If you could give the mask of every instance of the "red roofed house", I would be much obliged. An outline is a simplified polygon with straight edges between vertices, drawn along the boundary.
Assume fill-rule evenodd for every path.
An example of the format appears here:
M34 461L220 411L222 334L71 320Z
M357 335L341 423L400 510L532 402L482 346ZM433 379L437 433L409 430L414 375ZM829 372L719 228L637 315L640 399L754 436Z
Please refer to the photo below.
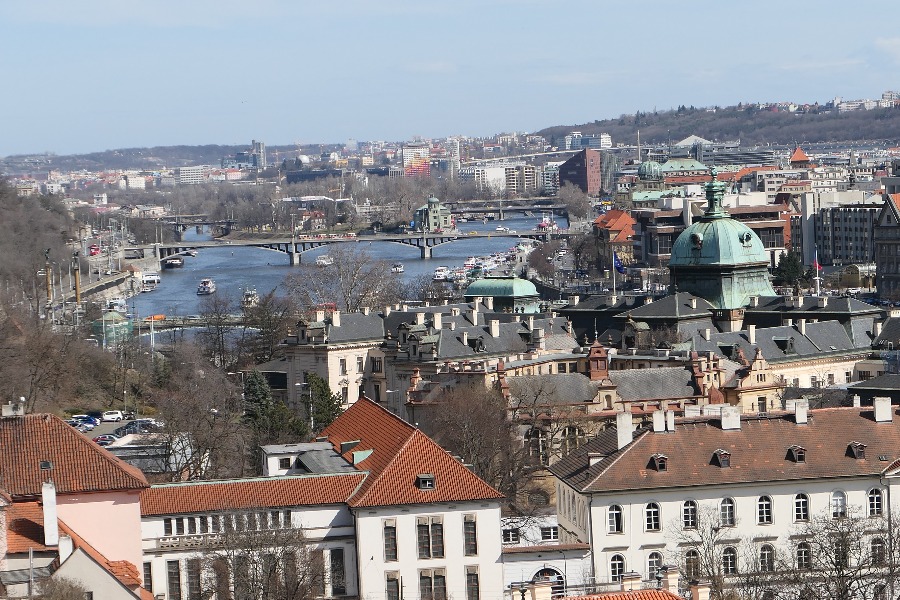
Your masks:
M4 597L22 597L28 594L29 551L33 551L38 583L49 576L64 576L78 581L89 591L102 598L134 598L140 596L141 576L137 568L141 558L139 494L148 484L140 471L117 458L53 415L35 414L0 417L0 507L5 535L0 538L0 580Z
M415 427L363 396L323 431L316 442L263 447L264 472L277 475L252 479L155 485L141 494L146 575L153 595L170 600L189 596L209 574L199 558L215 549L226 529L303 527L309 542L322 558L323 582L319 592L325 597L382 598L400 600L401 580L407 597L442 597L497 598L503 594L500 511L502 496Z
M593 221L593 232L598 241L599 247L599 269L613 269L613 253L614 251L625 266L634 263L634 238L635 232L634 228L636 221L628 212L616 209L611 209Z

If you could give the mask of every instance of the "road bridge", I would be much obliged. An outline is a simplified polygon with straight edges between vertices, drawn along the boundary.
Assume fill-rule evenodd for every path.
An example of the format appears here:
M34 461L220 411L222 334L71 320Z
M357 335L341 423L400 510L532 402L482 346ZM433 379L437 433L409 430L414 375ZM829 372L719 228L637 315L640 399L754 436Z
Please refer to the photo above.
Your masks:
M247 239L236 239L209 241L183 242L179 241L132 247L125 250L143 250L146 256L151 252L161 261L176 254L182 254L195 249L229 246L260 247L288 254L290 264L295 265L300 264L302 253L327 245L378 241L396 243L418 248L422 259L431 258L434 247L464 239L491 238L502 237L546 241L550 239L569 237L569 232L524 232L520 233L508 232L495 232L473 233L468 234L456 233L415 234L387 235L383 234L347 237L338 234L317 236Z

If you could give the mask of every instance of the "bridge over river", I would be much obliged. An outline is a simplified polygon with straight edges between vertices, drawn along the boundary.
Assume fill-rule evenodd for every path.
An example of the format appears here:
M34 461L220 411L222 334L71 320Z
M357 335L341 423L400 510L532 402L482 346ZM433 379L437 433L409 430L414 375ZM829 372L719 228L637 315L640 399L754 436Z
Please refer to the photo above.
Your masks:
M239 238L228 239L222 238L212 241L179 241L126 248L125 251L139 251L152 253L161 261L173 255L180 254L196 249L227 245L265 248L285 253L291 265L301 264L301 256L304 252L327 245L378 241L396 243L418 248L423 259L430 258L434 247L464 239L491 238L504 237L545 241L570 236L569 232L534 232L495 231L497 232L484 232L420 234L403 234L399 235L383 234L359 236L355 235L325 234L314 236Z

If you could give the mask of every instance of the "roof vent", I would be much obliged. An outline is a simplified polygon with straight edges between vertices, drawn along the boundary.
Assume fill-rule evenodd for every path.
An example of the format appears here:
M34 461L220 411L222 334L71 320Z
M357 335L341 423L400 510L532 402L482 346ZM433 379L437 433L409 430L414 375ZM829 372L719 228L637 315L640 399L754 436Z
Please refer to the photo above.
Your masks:
M416 486L418 489L426 491L435 489L435 475L426 473L417 475L416 480Z
M714 461L719 467L724 468L730 468L730 463L731 453L725 450L721 449L717 449L714 453Z
M360 440L353 440L349 441L343 442L340 445L340 453L342 455L356 447L360 442Z
M53 465L52 461L47 460L43 460L39 462L39 466L40 470L51 470L53 469Z
M662 454L656 453L651 456L650 464L656 471L661 472L666 472L667 470L668 457Z
M796 445L791 445L788 450L788 455L789 459L796 463L806 463L806 449L800 446Z
M848 455L856 459L865 459L866 455L865 456L866 445L860 442L856 441L852 441L848 446Z

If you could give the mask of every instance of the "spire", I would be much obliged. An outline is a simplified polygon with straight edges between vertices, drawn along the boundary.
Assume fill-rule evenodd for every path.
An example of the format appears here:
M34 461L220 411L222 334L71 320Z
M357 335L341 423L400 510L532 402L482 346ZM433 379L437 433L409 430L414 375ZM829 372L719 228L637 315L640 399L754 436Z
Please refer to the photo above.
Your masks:
M723 207L723 199L726 186L724 183L717 180L717 169L713 166L710 170L710 181L706 184L705 189L708 205L705 213L704 218L720 218L727 217L728 214Z

